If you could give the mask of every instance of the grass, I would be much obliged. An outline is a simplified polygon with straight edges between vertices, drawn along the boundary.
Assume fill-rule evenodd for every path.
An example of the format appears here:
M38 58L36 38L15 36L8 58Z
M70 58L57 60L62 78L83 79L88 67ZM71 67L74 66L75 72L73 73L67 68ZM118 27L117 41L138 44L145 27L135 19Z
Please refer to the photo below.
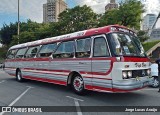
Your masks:
M160 41L159 39L158 41L154 41L150 42L142 43L143 46L145 51L147 51L155 45L159 43Z

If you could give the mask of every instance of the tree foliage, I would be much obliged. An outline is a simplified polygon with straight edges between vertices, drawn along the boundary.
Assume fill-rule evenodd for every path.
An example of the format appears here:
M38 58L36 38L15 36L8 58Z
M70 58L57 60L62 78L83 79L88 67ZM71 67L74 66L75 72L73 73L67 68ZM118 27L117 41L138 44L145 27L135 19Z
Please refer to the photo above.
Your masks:
M59 17L59 22L62 27L61 30L64 33L69 33L77 31L79 31L95 27L97 27L98 22L97 20L97 16L99 16L95 13L93 11L91 8L85 5L81 7L79 6L77 6L72 9L68 9L60 14Z
M3 47L1 48L0 49L0 64L2 60L5 59L8 47Z
M141 42L143 42L149 39L149 35L148 37L147 32L140 30L137 34L137 35Z
M12 40L12 36L16 34L17 32L17 23L13 24L14 23L10 23L10 25L6 25L5 23L0 31L0 36L2 45L3 44L10 44Z
M117 9L112 10L105 12L105 14L103 15L99 25L102 26L110 24L117 24L125 26L139 30L140 28L141 16L143 12L144 14L144 7L140 1L136 0L125 0L121 2L119 8Z

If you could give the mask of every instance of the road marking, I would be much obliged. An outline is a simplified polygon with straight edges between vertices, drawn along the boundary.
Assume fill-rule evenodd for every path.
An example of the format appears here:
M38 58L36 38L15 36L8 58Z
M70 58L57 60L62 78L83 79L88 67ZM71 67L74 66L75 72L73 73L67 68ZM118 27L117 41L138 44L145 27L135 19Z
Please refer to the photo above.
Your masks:
M76 98L69 96L65 96L68 98L79 101L84 101L84 100Z
M18 97L10 104L7 106L13 106L21 97L22 99L22 96L26 94L31 88L32 88L34 87L27 86L28 88Z
M27 86L28 88L20 95L11 103L8 105L9 107L12 106L19 100L32 88L34 87ZM6 112L1 112L0 115L2 115Z
M5 82L5 80L2 80L0 83L0 84Z
M76 98L70 96L66 96L66 97L74 100L77 112L77 115L83 115L81 111L80 106L78 101L84 101L84 100Z
M75 102L76 109L77 111L77 115L82 115L82 114L78 100L74 100Z

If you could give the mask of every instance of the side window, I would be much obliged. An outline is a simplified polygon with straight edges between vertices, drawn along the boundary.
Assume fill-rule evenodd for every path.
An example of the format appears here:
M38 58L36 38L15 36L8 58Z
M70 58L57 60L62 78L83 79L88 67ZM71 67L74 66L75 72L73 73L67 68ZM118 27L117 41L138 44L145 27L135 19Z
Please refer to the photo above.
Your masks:
M7 54L7 59L13 59L17 50L9 50Z
M104 37L97 37L99 38L95 38L94 41L93 52L93 56L96 57L108 57L109 56L109 52L107 46L106 41Z
M43 45L40 50L38 54L38 57L46 57L50 56L55 49L57 45L56 43L52 44Z
M20 49L18 50L16 55L15 58L22 58L24 55L27 49L28 48L22 48L24 49Z
M30 47L27 52L25 56L25 58L32 58L36 56L36 54L40 47L38 46L34 46L36 47Z
M73 58L74 56L74 41L69 41L67 42L62 42L58 47L55 53L53 54L53 58Z
M83 39L77 40L76 55L77 58L89 57L90 55L90 51L91 47L90 49L91 45L91 39L90 38L87 38Z

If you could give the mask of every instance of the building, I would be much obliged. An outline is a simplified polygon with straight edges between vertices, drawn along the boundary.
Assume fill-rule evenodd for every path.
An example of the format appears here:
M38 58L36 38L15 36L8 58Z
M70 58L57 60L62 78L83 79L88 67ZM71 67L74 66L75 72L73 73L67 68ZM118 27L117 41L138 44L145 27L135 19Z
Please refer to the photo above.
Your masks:
M58 15L62 12L67 8L67 4L62 0L47 0L47 3L45 4L43 4L43 21L44 23L53 22L57 22L58 20Z
M151 29L153 25L156 20L157 16L154 14L146 14L148 15L144 16L142 24L142 30L147 30Z
M153 29L151 33L150 37L152 41L155 40L160 40L160 28L155 28L157 29Z
M110 0L110 4L109 2L105 7L105 11L107 11L113 9L118 8L118 4L114 1L116 0Z

